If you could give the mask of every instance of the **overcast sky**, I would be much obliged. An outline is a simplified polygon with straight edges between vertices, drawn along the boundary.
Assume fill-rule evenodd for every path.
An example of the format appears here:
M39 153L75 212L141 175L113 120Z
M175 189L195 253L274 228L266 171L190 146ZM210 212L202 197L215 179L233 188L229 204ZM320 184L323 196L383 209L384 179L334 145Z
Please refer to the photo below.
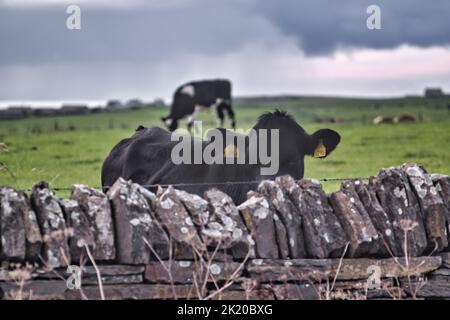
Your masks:
M126 99L136 97L147 100L159 97L170 100L174 89L181 83L195 79L225 77L233 80L233 95L310 94L373 96L391 96L422 93L424 86L439 86L450 92L450 0L391 0L379 1L353 0L347 1L325 0L133 0L0 0L0 100L100 100L112 98ZM371 3L381 6L381 30L368 30L366 26L366 9ZM68 4L78 4L81 9L81 30L67 30L66 25Z

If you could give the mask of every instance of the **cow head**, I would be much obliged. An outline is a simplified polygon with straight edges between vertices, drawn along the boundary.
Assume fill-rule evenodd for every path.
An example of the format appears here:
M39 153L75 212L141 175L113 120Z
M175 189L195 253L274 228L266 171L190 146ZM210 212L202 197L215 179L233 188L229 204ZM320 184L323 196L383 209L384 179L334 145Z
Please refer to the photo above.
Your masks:
M285 112L276 110L275 112L263 114L258 120L254 128L257 135L259 129L266 129L269 131L272 129L278 129L279 135L279 172L274 176L288 174L297 179L303 178L304 172L304 157L307 155L317 158L325 158L336 148L340 141L340 136L336 131L329 129L321 129L310 135L289 115ZM268 145L268 151L272 147Z
M166 117L162 117L161 120L166 126L167 127L169 131L173 132L174 131L178 128L178 121L168 116Z

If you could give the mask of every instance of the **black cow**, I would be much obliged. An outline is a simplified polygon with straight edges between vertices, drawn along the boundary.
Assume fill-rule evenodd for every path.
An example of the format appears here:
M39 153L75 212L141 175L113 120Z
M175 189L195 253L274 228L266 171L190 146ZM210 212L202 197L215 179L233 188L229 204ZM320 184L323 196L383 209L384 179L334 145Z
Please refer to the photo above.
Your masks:
M175 186L177 188L201 195L208 189L215 187L229 194L237 204L246 200L246 193L252 188L256 187L257 183L250 184L232 183L224 185L223 182L252 181L259 181L265 179L272 179L280 175L288 174L299 180L304 174L304 155L309 155L321 158L330 154L336 147L340 141L340 135L335 131L328 129L321 129L310 135L290 116L280 110L260 116L254 128L257 135L263 129L279 129L279 170L275 174L267 175L261 175L262 163L249 164L250 150L254 150L254 146L248 142L252 139L251 134L242 136L247 142L244 149L239 149L239 145L234 145L236 151L245 155L246 164L174 164L171 157L172 149L179 142L171 140L171 133L163 129L156 127L149 128L139 127L133 136L123 140L114 147L104 162L102 170L102 184L105 191L120 177L146 186L158 184L166 185L171 184L194 184L190 185ZM194 136L179 136L184 137L193 144L200 142L203 148L209 145L215 141L200 140ZM222 134L237 137L237 133L224 129L219 129ZM270 154L273 148L269 144L268 149ZM221 147L227 148L225 140Z
M203 108L208 108L212 107L216 109L218 126L223 127L224 121L224 113L225 111L230 119L232 128L235 129L236 124L234 112L231 103L231 81L218 79L219 80L211 80L197 81L186 83L176 89L174 94L171 109L169 115L161 119L170 131L175 131L178 127L178 121L184 117L188 117L188 129L190 132L197 113Z

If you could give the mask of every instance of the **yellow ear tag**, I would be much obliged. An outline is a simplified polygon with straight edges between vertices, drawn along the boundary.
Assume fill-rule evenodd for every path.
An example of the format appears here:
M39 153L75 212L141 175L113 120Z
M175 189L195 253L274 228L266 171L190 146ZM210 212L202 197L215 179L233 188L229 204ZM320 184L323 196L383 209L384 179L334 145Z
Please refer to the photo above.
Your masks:
M229 144L224 150L224 156L228 158L237 158L239 154L238 148L233 144Z
M317 147L315 148L314 153L314 157L317 158L322 158L326 156L326 148L322 142L322 140L321 139Z

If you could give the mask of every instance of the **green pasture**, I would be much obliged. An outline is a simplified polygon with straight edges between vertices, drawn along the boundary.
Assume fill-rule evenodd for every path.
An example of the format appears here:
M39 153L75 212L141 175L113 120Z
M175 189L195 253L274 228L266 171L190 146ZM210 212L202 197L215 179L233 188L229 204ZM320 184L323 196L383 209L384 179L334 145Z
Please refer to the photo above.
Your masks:
M287 110L310 134L318 129L327 127L338 131L342 137L341 143L334 153L324 159L307 158L305 164L305 177L314 178L330 178L365 177L376 174L380 168L398 165L404 162L416 162L424 165L428 171L450 174L450 112L447 106L450 102L450 98L434 99L410 98L377 100L369 99L311 98L300 99L268 99L252 102L236 104L235 109L239 127L245 130L250 128L261 113L277 108ZM150 126L161 125L160 118L169 112L164 108L146 108L146 109L122 112L92 114L81 116L47 117L0 121L0 185L7 185L22 189L28 189L39 180L46 180L54 187L66 187L76 183L81 183L96 187L100 185L101 164L113 146L122 139L132 135L138 125ZM415 115L420 121L416 123L373 125L371 121L377 115L394 116L406 113ZM211 112L205 112L200 115L199 119L204 121L204 128L215 126L215 115ZM339 182L323 182L326 191L332 191L338 188ZM331 118L334 123L319 123ZM185 122L180 125L185 128Z

